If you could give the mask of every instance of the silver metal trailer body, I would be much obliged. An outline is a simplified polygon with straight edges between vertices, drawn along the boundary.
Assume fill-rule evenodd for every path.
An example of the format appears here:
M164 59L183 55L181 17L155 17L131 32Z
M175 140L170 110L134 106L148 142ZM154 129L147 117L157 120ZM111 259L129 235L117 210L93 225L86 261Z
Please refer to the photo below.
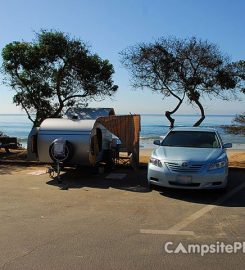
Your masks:
M68 119L64 118L60 119L54 119L50 118L43 121L38 132L37 141L37 147L38 157L39 161L44 162L52 162L50 151L51 146L54 140L58 138L62 138L69 143L68 147L70 148L71 156L68 163L72 165L90 165L91 163L90 155L91 151L91 139L99 130L100 134L100 152L109 148L109 141L111 141L112 134L108 131L101 125L96 123L96 119L90 120L85 119L79 120Z
M28 160L38 161L48 163L58 164L60 167L81 165L102 166L108 168L112 167L114 162L130 162L135 169L139 164L139 147L140 119L140 115L124 115L116 116L113 108L82 108L76 107L68 109L63 118L49 118L43 121L40 127L31 129L28 139ZM120 156L120 152L124 152L125 155ZM115 140L119 142L115 144Z

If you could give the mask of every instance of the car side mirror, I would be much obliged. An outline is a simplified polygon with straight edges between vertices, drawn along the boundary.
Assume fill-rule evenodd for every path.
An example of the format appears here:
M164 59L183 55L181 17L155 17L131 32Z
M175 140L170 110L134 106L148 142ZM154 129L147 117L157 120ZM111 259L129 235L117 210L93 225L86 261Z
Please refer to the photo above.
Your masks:
M223 148L232 148L232 143L227 143L223 145Z
M153 144L155 145L159 145L160 147L161 143L160 140L154 140Z

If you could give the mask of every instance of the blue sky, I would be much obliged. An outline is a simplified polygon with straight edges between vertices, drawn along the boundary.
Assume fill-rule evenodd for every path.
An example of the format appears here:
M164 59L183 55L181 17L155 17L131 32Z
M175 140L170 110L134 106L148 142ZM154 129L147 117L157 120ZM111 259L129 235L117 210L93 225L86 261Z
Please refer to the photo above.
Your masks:
M119 85L119 89L113 100L108 99L99 103L92 102L89 106L100 107L114 107L117 113L162 113L175 105L175 100L169 99L162 100L161 95L151 93L148 89L142 90L131 90L128 72L120 65L118 53L128 46L140 42L152 41L162 36L190 37L195 36L217 44L223 52L227 53L233 60L245 59L245 0L239 0L204 0L153 0L149 1L143 0L59 0L7 0L1 1L0 22L0 51L8 43L17 40L32 41L34 33L42 29L53 29L63 31L81 39L91 45L93 52L97 53L103 58L108 58L115 68L114 82ZM224 102L220 100L214 100L204 99L203 103L207 114L234 114L244 111L244 98L242 101ZM12 104L13 91L0 83L0 113L15 113L22 112L19 108ZM188 104L184 104L178 113L198 113L197 109Z

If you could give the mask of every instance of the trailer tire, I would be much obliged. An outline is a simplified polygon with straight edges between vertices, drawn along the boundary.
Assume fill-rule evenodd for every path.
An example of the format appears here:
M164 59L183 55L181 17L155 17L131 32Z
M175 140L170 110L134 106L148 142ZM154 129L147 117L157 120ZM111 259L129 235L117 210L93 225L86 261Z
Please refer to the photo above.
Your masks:
M65 157L62 159L57 160L54 156L53 152L54 146L54 142L50 145L49 150L49 155L51 159L55 162L58 161L62 162L67 163L73 158L74 154L74 148L71 142L67 141L66 140L65 153Z

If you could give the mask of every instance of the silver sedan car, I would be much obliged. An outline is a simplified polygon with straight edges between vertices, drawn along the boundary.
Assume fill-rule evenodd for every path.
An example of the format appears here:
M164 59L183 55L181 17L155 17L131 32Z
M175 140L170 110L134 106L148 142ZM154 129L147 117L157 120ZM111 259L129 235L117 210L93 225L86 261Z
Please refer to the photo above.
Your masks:
M173 128L162 141L156 139L153 143L160 146L153 151L148 164L148 184L174 188L196 189L223 188L227 187L228 171L228 159L225 149L232 147L232 143L223 144L220 136L216 130L211 128L203 128L193 127L189 128Z

